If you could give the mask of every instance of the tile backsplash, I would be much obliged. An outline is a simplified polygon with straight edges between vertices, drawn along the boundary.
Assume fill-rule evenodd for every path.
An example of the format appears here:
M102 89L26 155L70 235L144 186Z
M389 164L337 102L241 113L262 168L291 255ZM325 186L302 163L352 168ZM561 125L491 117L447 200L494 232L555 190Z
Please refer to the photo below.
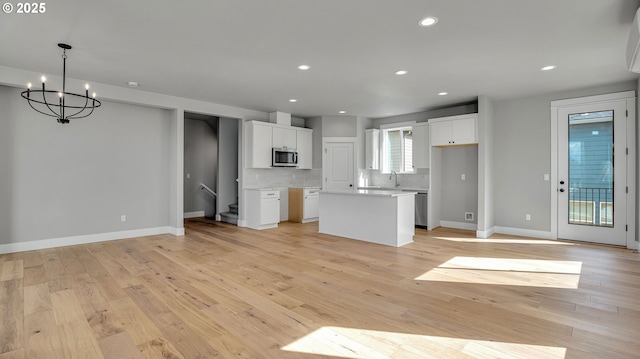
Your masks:
M245 169L244 178L244 189L259 188L286 187L301 187L322 186L322 169L303 170L299 170L292 168L273 168L269 169ZM390 178L390 174L384 174L377 170L366 170L358 169L357 186L370 186L395 187L395 178ZM401 187L410 188L429 188L429 169L418 169L418 172L414 174L398 174L398 181Z
M302 187L321 186L322 182L322 169L300 170L293 168L272 168L268 169L245 169L244 176L244 189L257 188L286 187Z
M395 186L395 175L391 176L388 174L384 174L377 170L358 170L358 186L370 186L393 187ZM429 188L429 169L418 169L416 174L397 174L398 182L401 187L410 188L422 188L426 189Z

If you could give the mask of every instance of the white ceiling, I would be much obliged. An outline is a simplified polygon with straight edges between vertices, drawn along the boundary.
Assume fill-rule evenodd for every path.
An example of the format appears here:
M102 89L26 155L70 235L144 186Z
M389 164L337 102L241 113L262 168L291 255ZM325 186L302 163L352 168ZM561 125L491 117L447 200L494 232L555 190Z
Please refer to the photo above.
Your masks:
M634 14L640 3L636 0L216 0L170 1L164 0L66 0L47 2L45 14L0 14L0 65L61 76L61 50L55 45L62 41L75 47L68 52L67 77L126 87L129 80L138 82L143 90L268 112L283 111L304 118L321 115L334 115L344 109L349 116L382 117L416 112L474 100L480 94L499 100L636 79L626 68L625 49ZM437 16L439 22L430 29L417 26L421 17ZM551 64L558 66L556 70L541 73L540 67ZM309 71L297 70L299 64L312 65ZM408 75L396 76L394 71L407 69ZM440 91L447 91L449 96L437 96Z

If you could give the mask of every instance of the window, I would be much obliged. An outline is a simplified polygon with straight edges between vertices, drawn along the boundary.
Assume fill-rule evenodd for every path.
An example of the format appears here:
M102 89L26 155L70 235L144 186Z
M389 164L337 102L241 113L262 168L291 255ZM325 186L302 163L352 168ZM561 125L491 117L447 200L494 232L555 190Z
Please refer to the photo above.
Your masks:
M381 128L382 146L381 152L382 164L382 173L388 173L394 171L400 173L413 173L412 150L412 126L408 124L399 125L395 123L395 127Z

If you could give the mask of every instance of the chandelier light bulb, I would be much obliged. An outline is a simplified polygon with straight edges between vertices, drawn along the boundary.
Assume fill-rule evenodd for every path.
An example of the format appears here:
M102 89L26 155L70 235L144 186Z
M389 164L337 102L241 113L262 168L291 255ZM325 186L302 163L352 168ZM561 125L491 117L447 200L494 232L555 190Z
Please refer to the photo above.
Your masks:
M30 81L27 85L28 89L31 89L32 85L32 84Z
M90 87L88 83L86 85L85 83L85 88L87 91Z
M93 91L92 96L95 100L96 96L96 93L94 92Z
M62 92L58 92L58 95L61 99L63 97L63 93Z
M46 82L46 77L45 76L41 76L41 82L44 83Z

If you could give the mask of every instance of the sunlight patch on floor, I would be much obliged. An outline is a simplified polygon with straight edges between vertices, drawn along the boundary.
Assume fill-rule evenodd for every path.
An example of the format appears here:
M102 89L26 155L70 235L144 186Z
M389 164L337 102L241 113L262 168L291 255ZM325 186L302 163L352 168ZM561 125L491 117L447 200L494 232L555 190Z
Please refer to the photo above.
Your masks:
M349 358L450 358L459 357L461 353L472 357L487 358L535 358L560 359L565 358L566 348L549 346L456 338L392 332L350 328L325 326L283 347L285 351Z
M477 238L468 238L446 237L437 237L436 235L436 239L458 242L488 243L503 244L545 244L556 245L571 246L578 245L575 243L567 242L551 240L537 239L529 239L507 238L503 239L499 238L491 238L487 239Z
M415 278L415 280L438 281L481 284L527 286L576 289L578 286L583 262L573 261L539 260L528 259L469 257L457 256L437 267Z

